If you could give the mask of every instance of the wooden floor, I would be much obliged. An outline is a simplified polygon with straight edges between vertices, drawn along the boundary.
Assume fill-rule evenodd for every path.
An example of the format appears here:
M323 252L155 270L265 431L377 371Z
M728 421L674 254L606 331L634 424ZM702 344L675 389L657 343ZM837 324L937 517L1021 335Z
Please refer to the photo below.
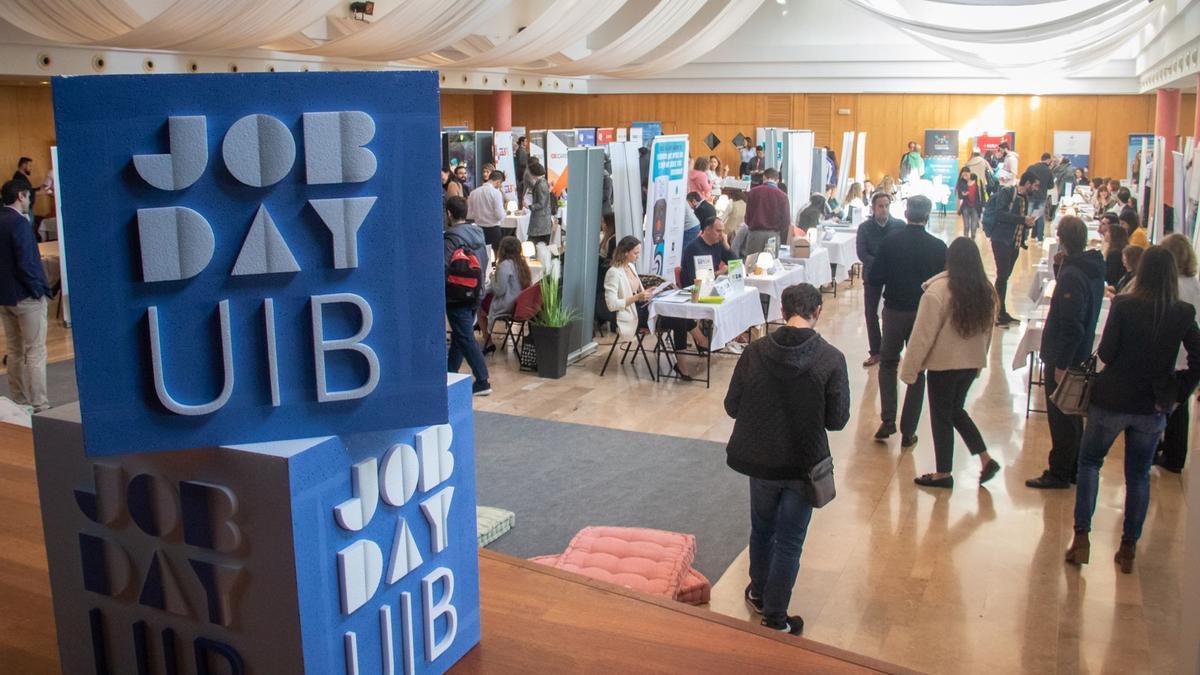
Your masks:
M819 332L845 352L850 366L852 417L847 429L831 436L840 496L813 517L791 609L806 619L806 638L902 666L934 673L1175 673L1186 509L1180 476L1153 470L1151 507L1133 575L1121 575L1110 562L1119 542L1123 491L1120 441L1105 464L1094 527L1092 564L1080 571L1061 562L1071 534L1074 491L1037 492L1022 484L1044 468L1050 440L1044 414L1025 419L1025 371L1009 369L1020 329L996 330L989 365L972 389L967 405L1003 470L984 490L976 487L979 466L958 443L953 493L915 488L911 478L934 469L927 418L921 422L917 447L901 452L896 439L884 444L870 439L878 423L876 372L858 366L867 355L860 286L842 287L836 299L827 295ZM607 339L600 352L571 367L565 379L550 382L518 371L512 354L489 358L494 395L475 400L481 410L724 442L733 426L720 405L735 361L730 355L714 357L714 386L682 382L651 383L643 368L611 367L605 377L598 377ZM34 481L28 449L14 448L0 436L0 581L0 673L16 654L42 672L51 670L55 661ZM740 595L747 581L745 553L715 583L711 610L733 617L749 618ZM1028 309L1029 255L1041 256L1035 248L1019 260L1009 291L1010 312L1022 316ZM50 336L68 346L50 357L70 358L67 332L52 323ZM948 239L953 225L947 220L931 229ZM985 264L991 266L990 250L983 245Z

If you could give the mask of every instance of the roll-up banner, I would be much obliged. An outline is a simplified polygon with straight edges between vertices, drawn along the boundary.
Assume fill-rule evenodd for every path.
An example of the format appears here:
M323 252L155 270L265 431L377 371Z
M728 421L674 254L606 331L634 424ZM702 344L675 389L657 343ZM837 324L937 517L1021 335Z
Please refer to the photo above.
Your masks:
M843 133L843 141L840 155L841 161L836 179L837 187L836 194L839 201L844 203L850 177L851 157L855 134L852 130Z
M530 146L529 153L531 157L537 157L545 167L547 160L546 153L548 132L545 130L535 130L529 133Z
M935 190L934 194L941 198L944 194L947 208L956 208L956 188L958 169L958 130L925 130L925 162L926 174L924 178L936 185L948 186L949 190ZM941 199L936 199L937 203L942 203Z
M494 161L496 168L502 172L505 177L501 186L501 190L505 203L517 201L516 188L515 164L513 155L514 137L512 131L495 131L493 138L493 145Z
M583 147L596 145L597 132L596 128L575 128L576 138L576 147L584 146Z
M628 235L638 236L642 235L643 207L641 200L639 158L638 153L640 145L630 142L616 142L608 146L612 169L612 179L614 191L614 211L617 241Z
M566 186L567 160L567 149L576 146L576 130L550 130L547 135L547 162L545 166L547 170L547 180L551 188L556 194L561 195Z
M1091 131L1059 131L1055 130L1053 141L1053 154L1062 156L1069 160L1070 167L1086 169L1085 171L1089 168L1091 135Z
M986 133L975 137L974 142L974 146L980 150L981 154L985 154L990 151L994 152L998 150L1000 144L1005 141L1009 142L1009 147L1015 152L1018 150L1015 142L1015 133L1011 131L1007 131L999 134L992 134Z
M616 134L615 138L616 142L629 142L629 129L622 127L620 128L616 128L615 133Z
M855 154L854 182L863 183L867 175L866 166L866 144L867 132L858 132L856 141ZM870 195L864 194L864 200L869 201Z
M1143 146L1148 150L1153 149L1154 136L1151 132L1142 134L1128 134L1128 140L1126 166L1126 179L1132 187L1138 185L1143 159ZM1145 164L1152 163L1152 156L1147 156Z
M616 140L614 128L598 128L596 131L596 136L595 141L596 145L604 146L614 142Z
M656 122L645 121L641 122L631 122L631 130L640 130L640 136L643 146L650 147L653 139L662 134L662 126L661 122Z
M650 144L650 171L640 268L643 273L654 274L668 280L673 279L673 270L681 263L686 184L686 166L688 154L688 137L684 135L657 136Z
M787 153L789 164L787 168L788 181L789 218L794 221L799 210L808 203L812 192L815 136L813 131L790 131L784 134L788 149ZM823 165L823 155L821 161Z

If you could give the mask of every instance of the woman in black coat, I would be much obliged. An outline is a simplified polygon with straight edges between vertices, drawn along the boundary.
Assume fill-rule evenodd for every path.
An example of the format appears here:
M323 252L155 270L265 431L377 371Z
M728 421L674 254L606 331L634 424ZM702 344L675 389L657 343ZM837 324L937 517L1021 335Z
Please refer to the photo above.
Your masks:
M1188 303L1179 300L1177 267L1173 255L1163 247L1153 246L1142 256L1132 290L1114 298L1097 355L1105 365L1093 384L1085 431L1080 450L1075 511L1075 536L1066 556L1068 563L1087 564L1090 554L1089 533L1099 485L1099 472L1108 451L1118 435L1124 434L1124 453L1126 489L1124 523L1121 544L1115 558L1124 573L1132 573L1137 541L1141 534L1150 499L1150 471L1158 440L1166 427L1168 416L1177 405L1184 405L1200 380L1200 331L1196 324L1196 310ZM1187 370L1175 371L1176 358L1181 346L1187 351Z

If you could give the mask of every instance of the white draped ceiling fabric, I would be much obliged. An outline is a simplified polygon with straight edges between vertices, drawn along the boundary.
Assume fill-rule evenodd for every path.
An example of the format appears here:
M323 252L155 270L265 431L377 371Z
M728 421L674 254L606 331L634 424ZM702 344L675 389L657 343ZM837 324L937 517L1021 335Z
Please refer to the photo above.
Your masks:
M995 7L973 7L970 11L970 25L959 26L916 20L893 0L846 0L907 34L920 43L945 56L965 64L993 71L1025 71L1036 68L1052 68L1069 73L1095 66L1131 40L1158 13L1164 11L1163 4L1138 0L1113 0L1074 2L1078 10L1064 14L1060 10L1053 20L1012 26L1012 17L1022 15L1011 8ZM923 4L936 12L937 5L945 6L950 0L907 0L905 6L921 9ZM978 26L1009 26L981 30ZM1055 2L1054 5L1071 7L1070 3Z
M659 0L626 30L576 60L564 53L612 20L630 0L554 0L533 21L513 35L497 38L487 35L488 26L512 6L513 0L399 0L391 10L370 23L344 21L328 15L341 9L345 0L158 0L159 12L147 17L137 11L148 4L143 0L5 0L4 19L27 33L53 42L133 49L161 49L202 52L258 47L307 55L454 68L514 68L555 75L610 75L638 78L672 70L696 59L735 33L762 5L765 0ZM321 41L301 32L326 18L329 38Z

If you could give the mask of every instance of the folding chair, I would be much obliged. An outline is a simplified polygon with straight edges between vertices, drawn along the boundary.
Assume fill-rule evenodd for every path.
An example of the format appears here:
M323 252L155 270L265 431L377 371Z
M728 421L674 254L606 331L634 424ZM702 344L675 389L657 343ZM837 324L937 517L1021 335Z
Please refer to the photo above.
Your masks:
M514 351L519 351L520 341L524 336L526 323L539 313L542 305L541 284L533 284L518 295L511 315L507 317L496 317L497 321L502 320L506 321L506 331L499 348L504 349L507 342L511 340ZM518 326L516 334L513 331L514 326Z

